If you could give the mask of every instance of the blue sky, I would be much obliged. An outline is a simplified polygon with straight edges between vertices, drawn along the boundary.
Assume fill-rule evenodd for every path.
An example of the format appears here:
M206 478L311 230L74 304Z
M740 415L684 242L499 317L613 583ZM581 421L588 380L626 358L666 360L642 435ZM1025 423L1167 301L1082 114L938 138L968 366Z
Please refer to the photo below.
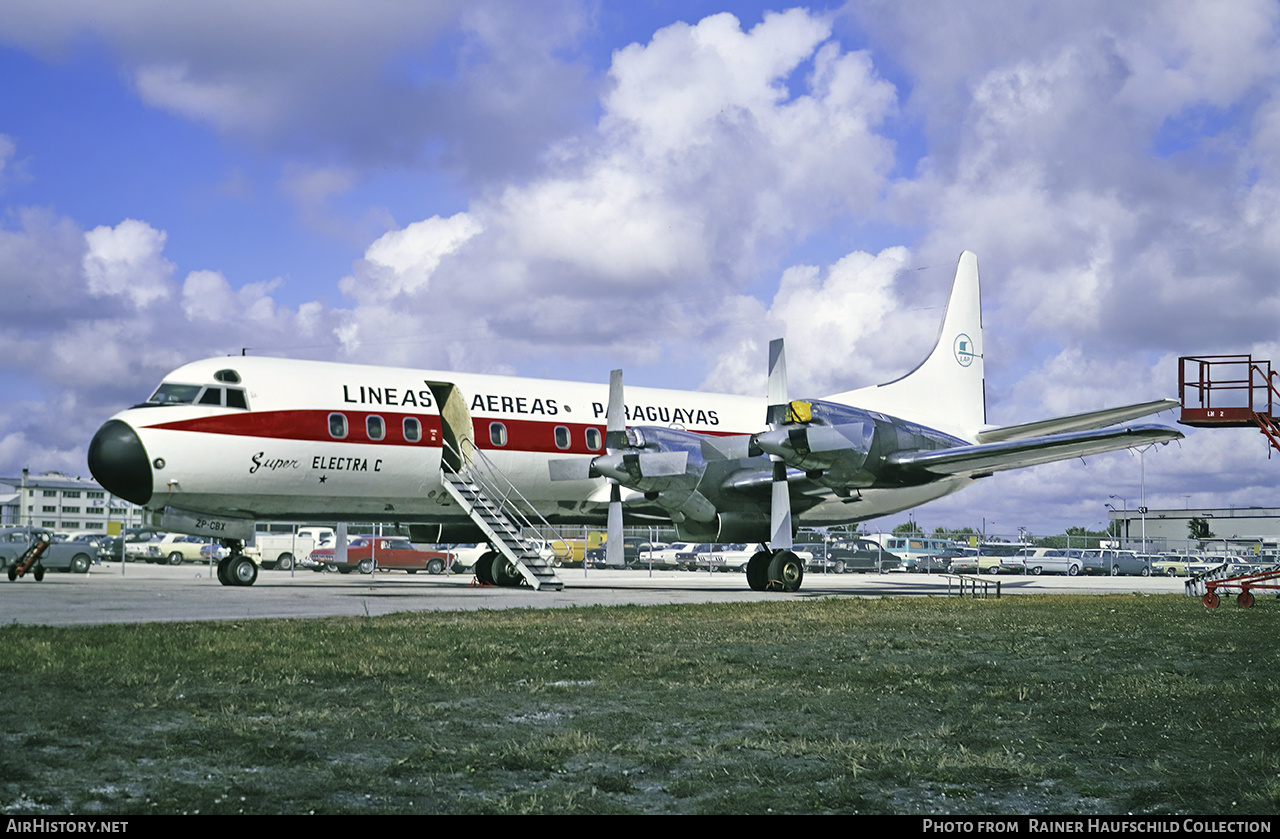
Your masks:
M593 380L622 365L630 383L743 392L762 390L764 344L785 334L795 391L821 395L897 377L930 348L957 254L975 250L983 273L990 420L1010 423L1174 394L1177 355L1233 351L1278 358L1280 203L1277 8L1273 2L870 3L792 9L772 3L473 2L325 4L64 0L0 8L0 283L9 327L0 332L0 474L55 469L83 475L86 440L109 414L144 397L165 372L189 360L251 347L259 353ZM1125 453L1001 476L916 514L928 526L975 525L983 516L1043 530L1100 519L1108 494L1138 495L1138 457ZM1215 430L1146 456L1147 496L1182 506L1276 505L1274 472L1259 433ZM802 275L804 295L779 294Z

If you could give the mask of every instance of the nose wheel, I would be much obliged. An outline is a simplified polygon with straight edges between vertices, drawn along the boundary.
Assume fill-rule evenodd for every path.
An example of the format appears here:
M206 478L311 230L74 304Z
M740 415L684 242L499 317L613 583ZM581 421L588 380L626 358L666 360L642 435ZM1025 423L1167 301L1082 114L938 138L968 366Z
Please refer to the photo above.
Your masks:
M241 553L243 544L237 540L224 540L223 544L231 550L231 555L219 561L217 568L217 577L220 583L225 586L251 586L256 582L258 575L258 566L252 559Z

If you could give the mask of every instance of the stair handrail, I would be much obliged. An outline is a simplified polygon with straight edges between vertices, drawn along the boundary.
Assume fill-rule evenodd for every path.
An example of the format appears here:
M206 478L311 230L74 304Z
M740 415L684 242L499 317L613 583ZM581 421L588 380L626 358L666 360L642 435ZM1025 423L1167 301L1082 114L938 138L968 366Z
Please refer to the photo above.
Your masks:
M530 514L541 523L541 527L552 532L561 544L568 544L559 530L548 522L497 465L480 450L469 436L463 435L459 440L459 444L456 448L446 439L442 444L457 455L463 467L453 472L473 481L501 511L516 522L522 532L519 538L523 548L528 549L524 535L525 530L538 531L540 526L530 520ZM461 449L464 443L470 445L470 457L463 459ZM528 514L510 500L513 494L529 512ZM477 469L477 459L484 467Z
M1250 361L1250 386L1252 392L1253 374L1255 370L1266 384L1267 390L1267 417L1273 416L1272 406L1275 402L1280 401L1280 391L1276 383L1277 371L1271 368L1270 362L1254 362ZM1252 411L1252 397L1249 404ZM1266 370L1261 366L1266 363Z

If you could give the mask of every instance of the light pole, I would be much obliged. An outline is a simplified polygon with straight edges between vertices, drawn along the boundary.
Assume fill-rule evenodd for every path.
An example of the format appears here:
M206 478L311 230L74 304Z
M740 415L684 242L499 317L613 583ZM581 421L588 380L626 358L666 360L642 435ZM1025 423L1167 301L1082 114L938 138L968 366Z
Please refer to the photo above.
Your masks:
M1124 542L1128 535L1127 503L1127 499L1114 494L1108 496L1112 499L1118 499L1122 501L1124 513L1122 518L1123 524L1122 528L1124 535L1119 537L1121 542L1120 547L1124 548ZM1106 504L1114 512L1116 512L1114 505Z

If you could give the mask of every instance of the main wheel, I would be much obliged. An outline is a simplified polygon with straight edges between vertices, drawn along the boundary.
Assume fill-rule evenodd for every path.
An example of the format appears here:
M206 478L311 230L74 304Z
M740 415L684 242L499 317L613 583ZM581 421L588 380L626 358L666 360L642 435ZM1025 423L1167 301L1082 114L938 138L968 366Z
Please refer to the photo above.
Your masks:
M255 583L258 575L257 565L250 559L242 555L233 557L226 574L231 585L242 586L250 586Z
M228 586L233 585L228 575L228 571L231 561L231 557L226 557L219 561L217 565L217 578L221 584Z
M772 554L767 551L759 551L753 555L746 565L745 569L749 586L753 591L765 591L768 583L769 565L772 559Z
M76 573L87 573L91 564L91 560L89 556L85 554L78 554L73 557L69 571Z
M1244 590L1237 597L1237 606L1241 608L1251 608L1254 604L1254 597L1251 592Z
M444 572L445 566L443 559L437 557L428 561L426 569L429 574L438 575Z
M374 567L374 560L370 558L359 561L358 568L361 574L372 574Z
M804 562L795 554L787 549L774 554L769 564L768 577L768 589L790 592L797 591L801 586L804 573Z
M490 585L494 585L495 583L492 572L494 560L498 558L498 554L493 551L489 551L482 554L476 563L473 570L476 578L481 584Z
M277 559L275 569L287 571L292 570L294 563L294 559L291 553L282 553Z
M520 572L512 562L504 556L499 555L493 560L491 574L496 585L506 587L514 587L520 585L524 578Z

